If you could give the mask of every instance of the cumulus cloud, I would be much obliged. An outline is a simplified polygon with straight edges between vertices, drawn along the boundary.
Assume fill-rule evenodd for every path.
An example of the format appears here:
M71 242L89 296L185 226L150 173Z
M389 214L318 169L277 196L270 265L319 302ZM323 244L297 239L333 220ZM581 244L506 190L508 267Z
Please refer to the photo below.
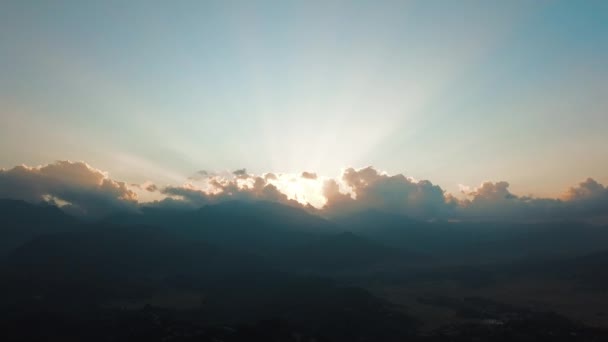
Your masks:
M231 200L248 201L269 201L276 202L292 206L301 206L298 202L291 200L275 186L271 184L263 177L251 176L244 172L235 175L236 179L230 179L214 178L209 183L212 187L211 191L206 191L188 184L181 186L169 186L161 189L160 193L170 196L171 200L165 202L170 206L177 206L176 200L182 201L185 206L192 207L199 207L210 204L218 203ZM247 175L247 183L240 183L244 175ZM162 205L163 201L157 202L157 204Z
M317 174L313 172L307 172L305 171L301 173L301 178L315 180L317 179Z
M494 183L490 182L485 182L479 187L468 194L474 197L473 201L476 202L497 201L502 202L518 198L514 195L508 191L509 183L504 181Z
M526 197L519 197L511 193L508 189L510 183L503 181L498 182L484 182L479 187L471 189L467 187L461 187L462 191L468 198L460 202L458 213L460 217L480 219L496 219L523 218L531 211L531 207L535 205L535 199Z
M578 201L595 200L604 201L608 199L608 188L599 183L591 178L589 178L583 182L579 183L579 185L575 187L571 187L566 193L564 197L568 200L573 201Z
M266 173L265 175L264 173L264 178L266 181L271 180L277 180L278 178L276 174L272 173Z
M67 203L64 208L72 212L93 216L101 216L116 210L135 209L137 202L137 194L129 189L126 183L112 180L107 174L90 166L83 162L58 161L51 164L35 167L19 166L6 170L0 170L0 197L5 198L20 199L32 202L55 200Z
M604 186L593 179L590 178L578 184L578 186L572 187L565 194L563 199L569 203L571 211L581 216L599 216L608 217L608 187Z
M352 213L371 209L404 215L424 220L441 219L476 220L499 220L528 221L566 219L584 219L595 216L607 215L608 201L608 189L594 180L589 179L569 189L561 199L541 198L515 195L509 191L509 183L504 181L483 183L477 187L460 186L461 193L465 195L466 199L458 199L427 180L415 180L402 174L390 175L379 171L372 167L359 169L348 168L336 179L326 179L323 183L319 182L317 190L325 204L317 212L325 216L347 215ZM160 192L170 197L172 205L177 205L180 201L187 206L198 207L227 200L266 200L305 207L311 207L300 192L306 188L306 183L301 183L301 179L319 180L318 176L312 172L302 172L299 176L267 173L260 177L246 173L246 169L239 169L228 175L210 177L207 182L208 188L203 189L187 184L180 187L166 187ZM298 199L303 203L298 205ZM288 184L295 184L295 188Z
M324 208L327 211L338 210L346 208L353 207L354 200L349 194L341 192L340 188L336 180L330 179L324 182L323 193L327 201Z
M608 188L590 178L570 188L559 198L538 198L513 194L509 189L509 183L504 181L483 183L477 187L460 186L460 192L466 197L458 199L427 180L415 180L402 174L390 175L369 167L360 169L348 168L338 178L321 178L311 171L298 174L283 174L267 173L260 176L247 173L246 169L240 169L233 172L214 173L200 171L195 174L202 176L195 184L191 183L161 187L151 182L130 185L109 178L108 174L92 167L83 162L58 161L54 163L37 167L19 166L9 169L0 169L0 198L20 199L32 202L44 201L61 204L66 211L94 217L98 217L120 210L135 210L142 205L152 205L179 208L195 208L228 200L251 201L271 201L304 208L326 216L344 215L372 209L405 215L420 219L495 220L529 221L575 219L590 220L597 218L608 219ZM134 188L155 193L165 199L147 203L139 203Z
M351 201L338 190L336 182L327 182L324 188L327 203L324 210L328 212L345 213L368 209L374 209L426 219L441 217L448 215L453 205L445 198L443 189L427 180L416 181L401 174L391 176L377 171L372 166L357 170L350 168L345 170L342 176L342 181L350 190L353 196Z
M498 219L524 221L567 219L589 219L608 216L608 188L590 178L578 184L578 186L572 187L560 198L556 199L548 198L538 198L527 196L518 196L508 191L509 183L505 182L485 182L477 188L466 193L469 198L460 202L459 215L466 218L472 218L496 220Z
M323 210L327 215L337 215L372 209L401 214L421 219L439 219L517 221L522 222L573 219L592 220L596 218L608 218L608 188L592 179L588 179L567 191L562 198L542 198L515 195L509 191L510 184L504 181L494 182L485 182L476 188L460 185L460 192L466 195L466 199L458 199L427 180L416 181L401 174L389 175L379 172L371 166L363 169L346 169L339 180L330 179L324 183L323 192L327 202ZM340 189L341 184L347 189Z

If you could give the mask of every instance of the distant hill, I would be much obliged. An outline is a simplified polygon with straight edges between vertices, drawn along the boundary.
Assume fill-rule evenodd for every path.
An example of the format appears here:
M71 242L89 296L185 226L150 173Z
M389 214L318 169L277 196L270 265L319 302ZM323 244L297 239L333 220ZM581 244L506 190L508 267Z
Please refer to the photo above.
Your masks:
M45 313L44 321L60 312L78 317L85 312L109 323L135 309L150 317L151 327L155 330L161 320L153 307L175 314L177 327L185 314L190 321L226 327L268 319L286 320L295 331L350 340L381 340L380 335L406 337L416 330L416 320L382 298L409 298L412 293L425 293L449 288L451 295L459 296L459 291L489 291L505 284L532 286L537 283L582 285L583 291L608 288L608 227L596 227L574 222L560 222L525 224L482 222L422 222L403 216L377 211L367 211L329 220L311 214L304 210L268 202L226 202L193 210L180 210L145 207L138 213L121 213L97 222L81 222L53 206L35 205L19 201L0 201L0 212L5 222L0 231L7 247L0 259L0 318L9 317L6 327L13 327L24 315ZM162 330L158 336L171 336L173 330ZM133 324L129 322L124 330L129 333ZM368 287L369 292L357 286Z
M439 262L455 264L498 263L527 258L547 259L579 256L608 249L608 229L577 222L514 223L504 222L423 222L401 215L374 210L368 210L328 220L311 214L303 209L265 201L229 201L192 210L181 210L153 207L142 207L140 213L122 213L113 215L101 221L101 225L142 225L162 227L181 239L203 241L222 248L260 255L286 263L285 257L303 256L289 262L301 264L308 254L308 267L315 263L326 268L333 263L344 266L362 257L368 262L385 259L389 250L428 256ZM0 230L0 256L37 236L59 232L88 229L91 224L83 224L54 206L30 204L22 201L1 200L0 213L5 221ZM335 237L343 232L353 232L353 236Z
M207 324L239 324L267 319L279 319L289 322L296 331L305 331L329 337L354 339L364 336L367 341L376 336L390 335L408 336L415 332L417 322L385 301L360 288L339 286L329 279L296 276L274 270L264 259L251 254L225 250L196 239L184 238L168 227L95 225L84 231L59 233L37 237L14 251L0 264L0 309L8 313L12 310L64 314L105 312L106 317L114 317L127 311L99 311L113 303L144 303L158 296L189 294L195 302L193 306L195 311L183 313L189 322L203 322ZM350 234L346 233L317 241L307 251L310 259L315 260L312 264L304 261L305 265L319 266L316 262L337 260L340 267L345 260L350 264L366 263L369 257L377 258L390 254L381 246ZM111 324L107 329L114 331L122 329ZM285 260L297 260L291 255L285 255Z
M348 269L364 268L390 260L411 261L414 254L405 252L400 248L388 247L383 244L355 234L342 232L349 228L308 213L301 209L270 202L245 202L232 201L214 205L209 205L193 211L170 210L158 208L144 208L141 215L125 214L109 218L109 222L128 224L148 224L169 227L182 238L198 239L212 243L222 247L254 253L264 256L280 268L289 271L334 271Z
M0 199L0 219L2 223L0 226L0 255L5 254L34 237L42 235L75 230L79 229L79 221L73 217L65 213L54 205L34 204L18 200Z
M357 272L371 270L388 264L392 265L397 264L406 265L423 260L422 255L409 252L403 249L393 248L354 234L348 232L321 238L315 241L309 242L290 250L283 259L286 271L291 264L293 270L328 272L337 272L344 271Z
M450 263L480 263L501 262L526 258L559 258L584 255L593 252L608 249L608 229L579 222L550 222L528 223L498 222L428 222L418 221L405 216L373 210L369 210L334 219L340 226L361 236L392 247L404 249L441 258Z
M591 253L583 256L550 260L537 260L533 259L523 260L504 267L499 268L504 272L509 272L510 275L520 277L554 278L557 279L578 281L582 286L594 288L594 287L601 288L604 292L608 287L608 249L603 251Z
M272 251L278 252L306 242L314 240L324 235L334 234L340 231L335 224L317 216L312 215L301 209L270 202L250 202L231 201L213 205L205 206L197 210L190 211L174 210L158 208L143 208L141 214L122 214L107 218L106 222L118 224L140 224L161 226L174 229L175 233L185 238L191 238L203 240L226 248L268 253Z
M182 239L165 228L141 226L105 226L95 225L84 231L59 233L37 237L10 253L3 261L1 270L4 281L4 290L9 292L74 300L93 299L106 296L113 297L136 295L145 295L150 290L158 287L165 279L180 276L197 277L201 279L227 274L266 269L264 261L250 254L227 251L198 240Z

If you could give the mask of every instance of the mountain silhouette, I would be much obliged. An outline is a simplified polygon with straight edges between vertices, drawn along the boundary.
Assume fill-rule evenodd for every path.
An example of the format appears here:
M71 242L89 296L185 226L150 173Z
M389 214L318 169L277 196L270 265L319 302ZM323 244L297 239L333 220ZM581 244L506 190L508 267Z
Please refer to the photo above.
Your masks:
M109 226L95 225L86 230L75 232L66 232L40 236L19 247L5 258L2 267L4 286L15 292L41 296L48 296L65 300L79 300L116 297L146 294L167 279L183 276L198 277L215 277L226 274L267 269L264 260L246 253L227 251L201 241L181 238L166 228L142 226Z
M447 222L443 221L431 222L418 221L405 216L374 210L368 210L336 218L336 224L361 236L395 248L400 248L414 252L434 256L449 263L480 263L512 261L523 258L533 257L540 258L578 256L601 251L608 246L608 229L574 221L541 222L535 223L503 222Z
M74 230L79 229L79 221L73 217L65 213L54 205L40 204L32 204L21 200L0 199L0 217L2 221L2 225L0 225L0 255L4 254L33 238L41 235Z
M118 213L96 222L76 220L55 206L31 204L19 201L0 201L0 211L5 223L1 229L5 251L0 257L0 320L13 335L21 336L24 326L56 328L57 324L40 324L54 317L70 322L92 322L101 340L133 340L131 326L143 329L141 340L160 340L173 337L176 330L185 329L187 336L197 336L210 327L222 327L218 336L213 330L211 342L230 331L228 341L238 333L253 334L244 324L263 328L287 337L277 340L299 340L290 333L297 331L321 341L351 341L361 337L367 340L406 340L416 331L417 321L390 301L421 295L423 305L446 305L469 318L486 319L489 300L481 299L473 305L459 299L427 296L427 292L448 287L451 295L469 295L480 290L490 294L500 284L516 283L519 288L534 287L539 281L562 284L574 281L586 289L605 290L608 285L604 270L608 264L608 227L596 227L577 222L510 223L506 222L425 222L394 214L370 210L330 219L322 218L302 209L269 202L229 201L188 211L146 206L137 213ZM492 305L507 317L518 317L523 323L514 327L518 333L532 328L525 324L538 317L512 306ZM75 336L67 324L61 331L61 336ZM551 316L550 322L570 322L559 316ZM457 331L467 337L468 327L458 326ZM269 320L276 323L257 325L260 320ZM485 336L487 330L480 329L475 336ZM188 309L180 308L186 301Z
M243 250L268 253L272 251L277 253L324 235L333 234L340 232L335 224L322 218L308 213L302 209L265 201L251 202L229 201L218 204L205 206L199 209L190 211L164 209L160 208L143 208L141 214L122 214L107 218L106 222L121 224L140 224L161 226L174 229L175 233L185 238L198 239L224 247Z
M285 255L284 263L289 263L294 270L302 270L321 273L347 271L358 272L380 268L387 264L395 264L408 265L419 261L423 259L421 254L412 253L407 250L389 247L374 241L357 235L351 232L346 232L321 238L292 249Z

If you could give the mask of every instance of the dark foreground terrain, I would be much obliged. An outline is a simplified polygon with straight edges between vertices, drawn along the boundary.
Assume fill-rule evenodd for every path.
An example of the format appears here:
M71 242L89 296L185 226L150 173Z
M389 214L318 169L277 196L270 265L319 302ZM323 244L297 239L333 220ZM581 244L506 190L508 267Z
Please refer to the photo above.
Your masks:
M297 209L266 202L248 203L230 202L189 211L147 208L136 214L120 213L95 222L83 222L52 206L0 200L2 219L0 253L0 332L2 341L416 341L608 341L608 229L571 222L530 225L506 225L450 223L425 223L377 212L366 212L329 221Z

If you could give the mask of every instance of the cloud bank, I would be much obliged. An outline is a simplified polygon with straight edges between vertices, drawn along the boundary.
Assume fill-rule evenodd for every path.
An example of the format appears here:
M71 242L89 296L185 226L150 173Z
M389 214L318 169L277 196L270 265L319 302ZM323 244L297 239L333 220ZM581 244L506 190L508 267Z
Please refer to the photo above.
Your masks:
M186 184L162 186L148 182L138 185L129 186L123 182L111 179L107 173L94 168L83 162L58 161L54 163L37 167L19 166L6 170L0 170L0 198L20 199L32 202L48 201L57 203L71 213L99 217L118 211L131 210L144 206L190 209L231 200L248 201L270 201L303 208L328 217L344 215L367 210L376 210L403 215L423 220L495 220L506 221L575 220L608 219L608 188L590 178L566 190L561 198L539 198L527 196L519 196L510 192L508 181L486 182L475 188L463 187L463 198L456 198L428 180L416 180L402 174L390 175L371 167L359 169L347 168L337 178L325 178L309 171L294 174L266 173L258 176L247 172L245 168L229 172L216 173L205 171L196 172L197 177L189 177ZM157 194L162 199L149 202L139 202L136 190Z
M470 198L459 203L458 216L469 219L484 219L488 220L497 219L507 220L511 219L523 221L566 219L583 219L604 218L608 217L608 188L592 179L588 179L568 189L566 193L560 198L553 199L549 198L538 198L526 196L517 196L509 191L509 183L503 181L494 183L486 182L479 187L467 193Z
M19 166L6 170L0 170L0 197L4 198L19 199L35 203L43 201L57 202L63 204L64 209L76 214L98 217L105 215L117 210L134 210L137 206L137 194L129 188L126 183L112 180L103 172L94 168L83 162L59 161L55 163L37 167Z
M190 184L179 186L167 186L159 190L161 194L168 196L163 200L155 202L151 205L158 206L178 207L183 206L193 208L197 208L206 205L219 203L225 201L233 200L246 201L269 201L276 202L292 206L301 206L298 202L291 200L263 177L251 176L244 173L235 173L235 179L224 179L216 177L210 178L209 184L211 188L207 190L200 189Z
M419 218L433 218L449 216L454 206L453 200L445 196L443 189L427 180L416 181L401 174L391 176L380 172L371 167L356 170L351 168L345 170L341 178L342 183L351 191L351 196L340 191L337 180L330 180L325 183L324 194L327 200L324 211L333 214L345 214L368 209L372 209L402 214Z

